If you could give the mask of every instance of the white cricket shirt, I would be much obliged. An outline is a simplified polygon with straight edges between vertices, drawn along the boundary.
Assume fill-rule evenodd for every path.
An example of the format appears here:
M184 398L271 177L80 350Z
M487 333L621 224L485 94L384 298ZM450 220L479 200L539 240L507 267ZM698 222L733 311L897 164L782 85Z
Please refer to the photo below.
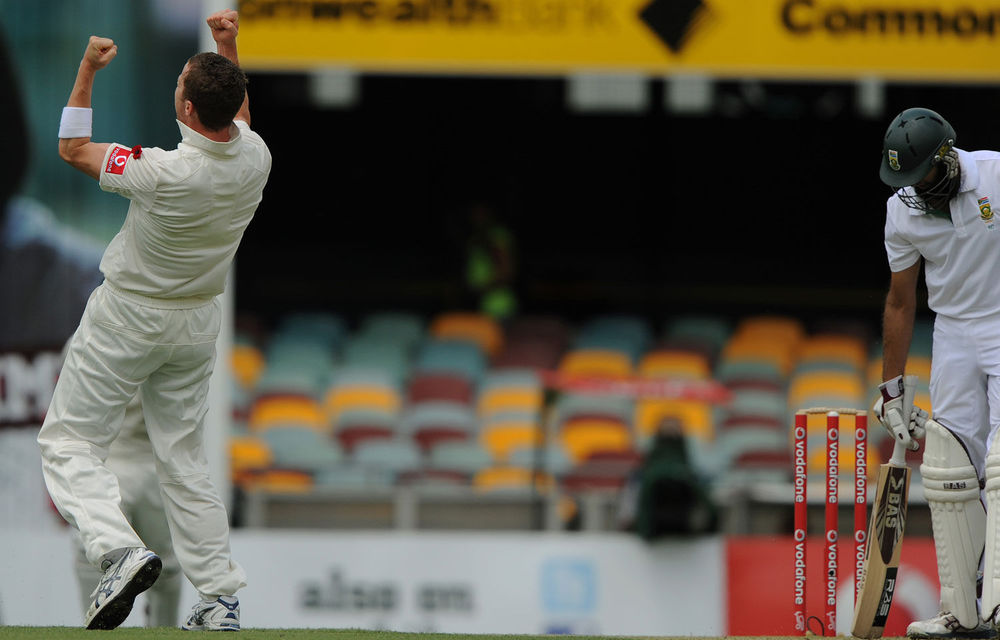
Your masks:
M182 139L176 150L168 151L154 147L142 149L137 158L131 148L112 143L105 157L99 180L101 189L122 195L131 201L123 226L105 251L100 266L106 280L117 288L151 298L176 299L210 299L223 292L227 273L245 230L258 206L271 166L271 156L261 137L244 122L236 120L228 142L213 142L178 121Z
M924 274L929 296L928 305L935 313L955 318L972 319L1000 313L1000 224L993 206L1000 205L1000 153L993 151L965 151L957 148L961 170L959 193L950 202L951 220L907 207L894 194L888 199L885 232L885 244L890 269L894 272L901 271L913 265L922 256L924 260Z

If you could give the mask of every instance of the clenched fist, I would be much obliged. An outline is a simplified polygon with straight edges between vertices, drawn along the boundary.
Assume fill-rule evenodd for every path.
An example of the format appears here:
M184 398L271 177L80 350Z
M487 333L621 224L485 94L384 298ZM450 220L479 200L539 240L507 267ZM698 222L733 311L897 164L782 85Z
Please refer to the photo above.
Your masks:
M91 36L88 43L84 56L84 61L95 69L103 69L117 54L117 45L109 38L95 36Z
M206 21L211 30L213 39L218 43L227 43L235 41L238 33L239 25L239 20L238 11L227 9L215 13L208 17Z

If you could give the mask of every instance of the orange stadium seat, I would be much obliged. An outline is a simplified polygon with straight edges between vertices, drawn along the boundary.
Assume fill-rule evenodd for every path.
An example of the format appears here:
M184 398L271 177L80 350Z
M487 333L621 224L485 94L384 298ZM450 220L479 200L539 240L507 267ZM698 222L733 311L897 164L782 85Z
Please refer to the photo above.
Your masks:
M541 446L544 440L541 426L538 421L525 418L500 418L482 425L479 435L479 440L495 461L502 462L508 460L512 451L524 447L534 447Z
M798 357L799 361L843 362L849 365L857 371L864 371L867 358L867 350L863 341L859 337L845 335L828 334L811 336L802 341L798 348Z
M574 349L564 355L559 366L559 371L565 374L586 377L599 377L620 379L628 377L632 374L632 364L628 355L618 351L602 349Z
M653 436L662 420L667 417L675 417L680 420L685 435L708 441L714 439L713 414L712 406L707 403L699 401L664 398L641 398L637 401L635 422L638 436L642 438L648 438Z
M360 409L375 410L390 414L397 413L401 405L400 393L394 388L370 383L357 382L359 383L345 383L333 386L327 393L323 403L327 420L334 424L345 411Z
M495 356L503 346L503 333L500 324L493 318L484 314L465 312L448 312L440 314L433 319L429 328L430 336L440 340L463 340L475 343L490 357Z
M617 452L630 450L633 446L633 442L628 425L623 422L611 418L600 416L581 416L570 419L563 423L558 436L559 441L572 461L579 462L598 452L611 451Z
M795 409L815 406L817 398L842 397L847 407L854 408L865 405L867 396L863 379L860 373L851 373L840 371L814 371L794 376L789 385L788 394L788 405Z
M316 429L324 429L326 424L326 417L319 403L312 398L301 395L282 394L262 397L257 399L252 405L249 413L248 424L251 430L259 430L283 424L293 423L310 426Z
M677 378L697 380L703 380L711 378L711 365L707 358L700 354L691 351L669 350L662 349L648 352L642 356L638 366L638 375L649 377Z
M540 385L536 387L504 387L500 386L487 389L480 394L477 404L477 410L482 419L487 419L497 414L513 412L520 413L541 413L544 401L544 393Z
M265 362L263 354L260 349L252 345L238 343L233 345L231 353L231 363L233 374L238 383L245 389L252 389L260 377L265 367Z

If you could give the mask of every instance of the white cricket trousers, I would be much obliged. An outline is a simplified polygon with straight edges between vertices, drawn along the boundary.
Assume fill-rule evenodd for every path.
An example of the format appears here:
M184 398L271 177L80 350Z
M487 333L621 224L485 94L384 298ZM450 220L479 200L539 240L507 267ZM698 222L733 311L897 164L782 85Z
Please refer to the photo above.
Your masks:
M78 531L88 560L98 566L104 554L124 547L145 546L122 511L120 490L116 477L105 464L109 446L119 433L129 400L139 391L172 541L181 569L204 599L232 594L245 585L245 571L231 559L227 512L209 476L203 440L209 381L215 361L215 344L221 324L220 301L155 300L116 290L106 281L92 293L71 344L38 439L46 485L57 509Z
M957 436L965 446L979 477L983 477L986 456L1000 427L1000 315L968 320L962 320L939 315L935 318L934 327L930 391L934 418Z

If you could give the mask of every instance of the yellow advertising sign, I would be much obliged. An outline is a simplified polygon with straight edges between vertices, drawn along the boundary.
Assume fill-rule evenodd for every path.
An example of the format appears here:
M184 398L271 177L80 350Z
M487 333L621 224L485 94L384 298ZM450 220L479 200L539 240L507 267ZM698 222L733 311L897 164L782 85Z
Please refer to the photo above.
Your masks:
M325 66L344 66L367 71L422 71L559 74L580 70L599 71L694 72L733 76L849 78L863 76L921 80L1000 80L1000 0L241 0L240 56L245 67L263 69L304 69Z

